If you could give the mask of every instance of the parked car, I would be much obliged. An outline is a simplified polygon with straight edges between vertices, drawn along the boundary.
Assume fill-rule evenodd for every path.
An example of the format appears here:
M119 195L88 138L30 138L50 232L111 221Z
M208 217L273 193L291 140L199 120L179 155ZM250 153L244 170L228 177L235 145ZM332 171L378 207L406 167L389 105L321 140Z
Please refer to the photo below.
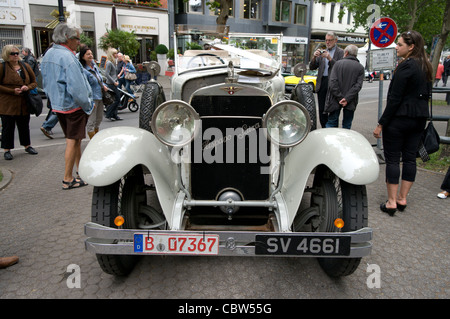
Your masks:
M290 93L291 93L294 87L300 82L301 78L294 75L290 75L285 77L285 92ZM316 83L317 76L318 70L308 70L304 76L303 79L306 83L308 83L312 86L313 92L315 91Z
M377 79L381 78L380 77L380 74L383 74L383 80L390 80L391 76L391 70L375 71L370 72L366 70L365 71L365 80ZM371 77L371 73L374 77L373 79Z
M114 127L102 130L89 142L82 155L79 170L80 176L93 187L91 221L85 225L86 249L95 253L102 271L120 276L131 272L139 256L171 255L204 256L224 256L317 257L322 268L329 276L343 276L353 273L363 257L371 253L372 230L368 226L368 213L366 184L376 181L379 171L378 160L369 142L357 131L334 128L311 130L317 107L306 107L295 100L286 100L281 72L282 34L232 34L218 29L212 38L221 39L227 36L227 43L215 43L214 50L189 50L176 57L170 100L166 100L162 86L152 78L145 86L141 100L139 127ZM177 27L174 40L178 45L200 35L203 30ZM153 62L145 66L154 75L158 73L158 65Z

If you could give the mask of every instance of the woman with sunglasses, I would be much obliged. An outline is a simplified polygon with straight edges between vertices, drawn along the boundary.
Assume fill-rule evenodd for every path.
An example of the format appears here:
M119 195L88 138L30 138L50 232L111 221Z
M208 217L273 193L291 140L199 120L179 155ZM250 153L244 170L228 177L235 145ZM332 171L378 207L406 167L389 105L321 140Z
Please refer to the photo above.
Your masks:
M33 155L39 154L31 145L29 124L30 120L30 114L27 109L26 99L24 93L37 87L37 84L34 72L28 64L22 63L19 55L20 49L13 45L6 45L2 51L2 57L5 62L0 65L0 102L0 113L2 124L2 137L1 146L4 150L4 156L5 160L12 160L13 158L11 151L14 147L14 137L15 127L17 126L20 144L24 146L27 153Z
M431 64L428 60L424 47L424 41L420 33L413 31L401 33L396 47L397 55L403 59L396 68L388 90L386 107L373 133L374 137L378 138L382 136L386 168L386 181L388 200L380 205L380 210L393 216L397 210L402 211L407 207L407 196L415 180L416 172L416 155L421 136L424 130L429 113L428 101L431 95L433 77ZM403 164L400 170L400 158ZM401 176L401 185L399 189L400 174Z

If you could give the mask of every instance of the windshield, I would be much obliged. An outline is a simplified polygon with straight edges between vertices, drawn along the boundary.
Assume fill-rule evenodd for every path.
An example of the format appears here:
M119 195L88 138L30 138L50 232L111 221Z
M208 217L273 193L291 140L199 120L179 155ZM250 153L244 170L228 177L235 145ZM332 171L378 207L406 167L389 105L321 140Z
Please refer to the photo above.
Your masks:
M210 33L194 28L189 31L185 29L176 33L177 40L176 41L178 48L185 48L184 52L178 55L175 65L178 74L190 71L202 69L227 68L232 67L236 73L251 76L272 76L279 71L281 63L282 38L280 34L273 35L269 34L253 35L241 33L230 33L222 32Z

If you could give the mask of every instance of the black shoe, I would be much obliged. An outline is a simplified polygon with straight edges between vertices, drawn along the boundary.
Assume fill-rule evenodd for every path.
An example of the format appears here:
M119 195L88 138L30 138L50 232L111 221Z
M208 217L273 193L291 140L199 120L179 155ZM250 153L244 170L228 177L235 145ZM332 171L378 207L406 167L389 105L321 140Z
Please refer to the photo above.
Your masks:
M123 119L117 116L116 115L115 120L120 121L118 120L123 120Z
M30 146L26 148L25 151L30 154L32 155L36 155L39 153L32 147Z
M5 161L6 160L11 160L13 159L13 155L9 152L11 151L6 151L4 154Z
M394 215L397 210L396 208L388 208L386 207L386 203L382 203L381 205L380 203L380 210L383 212L387 213L391 216L395 216Z
M401 212L402 212L406 209L407 205L404 205L397 203L397 209Z

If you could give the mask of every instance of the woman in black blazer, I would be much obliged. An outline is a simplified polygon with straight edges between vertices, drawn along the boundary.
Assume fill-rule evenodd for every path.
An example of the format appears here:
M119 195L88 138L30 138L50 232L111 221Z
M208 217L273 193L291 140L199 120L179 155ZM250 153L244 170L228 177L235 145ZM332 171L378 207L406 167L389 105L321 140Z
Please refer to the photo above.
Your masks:
M380 138L382 133L384 152L386 164L386 180L388 200L380 205L380 209L392 216L398 210L403 211L408 203L406 198L415 180L416 172L416 155L420 139L429 116L428 101L431 95L432 81L432 67L427 58L424 47L424 41L420 33L413 31L401 33L396 48L398 56L404 58L395 71L389 87L386 107L373 133L374 137ZM400 158L403 163L402 170L400 171ZM401 185L399 190L400 173L401 173Z

